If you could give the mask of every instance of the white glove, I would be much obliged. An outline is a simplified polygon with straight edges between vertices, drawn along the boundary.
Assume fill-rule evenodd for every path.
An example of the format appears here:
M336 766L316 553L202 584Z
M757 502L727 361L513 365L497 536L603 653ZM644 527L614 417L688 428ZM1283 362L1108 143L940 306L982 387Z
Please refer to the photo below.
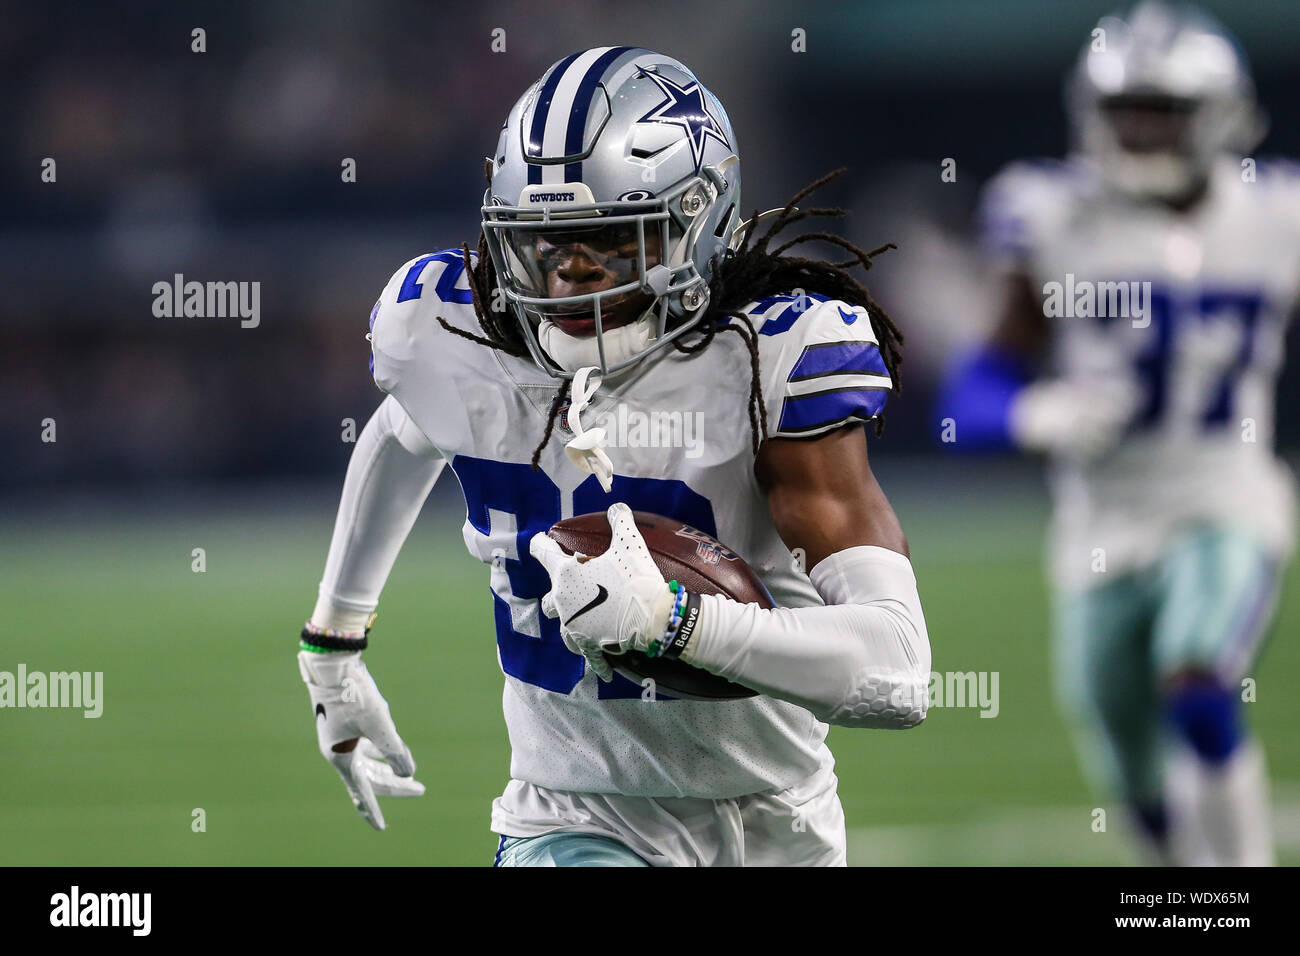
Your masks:
M426 788L412 778L416 766L410 752L397 733L389 712L389 707L361 659L360 651L321 653L302 650L298 654L300 672L308 687L315 716L319 747L322 754L338 772L358 811L375 829L382 830L387 827L376 796L419 796Z
M1009 411L1009 432L1019 447L1087 460L1105 453L1118 444L1137 409L1142 394L1137 386L1121 377L1091 382L1060 379L1038 382L1025 386L1016 394Z
M551 579L552 589L542 598L541 609L548 617L560 619L562 639L570 650L585 657L593 671L605 682L612 680L613 671L603 652L618 654L631 650L645 651L664 634L676 599L653 560L627 504L615 503L606 512L613 533L609 549L597 558L566 554L559 544L542 532L532 536L529 552L543 565Z

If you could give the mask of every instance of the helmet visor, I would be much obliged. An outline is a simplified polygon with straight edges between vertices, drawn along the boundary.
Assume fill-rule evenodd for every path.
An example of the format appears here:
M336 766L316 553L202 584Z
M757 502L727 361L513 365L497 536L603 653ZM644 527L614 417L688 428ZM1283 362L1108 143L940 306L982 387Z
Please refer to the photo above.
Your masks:
M1174 96L1155 94L1124 94L1104 98L1100 104L1104 116L1112 131L1117 145L1126 152L1137 154L1158 154L1189 155L1194 151L1192 123L1197 104L1194 100Z
M559 299L604 292L639 282L647 271L661 262L662 246L658 223L648 223L644 229L636 220L593 224L589 222L581 225L560 223L541 228L518 224L501 230L501 242L511 283L519 294L530 297Z

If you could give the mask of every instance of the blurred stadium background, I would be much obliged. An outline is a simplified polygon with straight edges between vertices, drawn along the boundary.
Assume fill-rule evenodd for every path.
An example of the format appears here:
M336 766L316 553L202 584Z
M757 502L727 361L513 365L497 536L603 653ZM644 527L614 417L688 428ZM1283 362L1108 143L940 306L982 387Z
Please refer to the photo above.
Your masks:
M741 138L747 208L770 208L831 167L852 169L825 197L854 209L845 234L867 246L898 242L872 273L872 288L908 335L905 387L872 458L910 536L939 671L999 671L999 714L942 708L916 733L832 732L855 863L1019 864L1124 862L1122 813L1114 807L1106 833L1093 833L1091 809L1109 804L1086 790L1050 691L1041 543L1047 502L1035 463L942 455L930 417L931 389L953 349L984 331L990 299L969 223L979 185L1008 159L1062 153L1067 137L1061 81L1106 2L879 0L871 3L503 2L440 3L0 4L0 169L0 440L10 452L0 473L0 669L104 671L104 717L86 721L79 711L0 710L0 864L489 864L496 845L487 815L509 772L485 573L461 545L459 489L448 475L434 492L386 590L370 661L429 789L418 801L384 801L391 830L377 835L356 818L336 777L320 760L294 656L295 635L313 602L350 446L341 439L344 418L362 425L380 399L367 373L366 317L379 289L402 261L476 237L484 157L513 99L554 60L581 47L631 42L680 57L722 98ZM1292 572L1276 634L1257 672L1260 699L1248 710L1270 754L1282 861L1300 862L1300 703L1282 682L1300 666L1298 576ZM1205 3L1242 39L1273 127L1259 154L1300 155L1299 12L1291 0ZM152 285L173 277L261 282L261 321L154 318ZM1296 349L1281 388L1280 442L1300 454ZM192 28L206 29L207 53L190 52ZM340 182L343 158L357 160L357 183ZM807 54L791 52L792 29L807 30ZM57 183L40 181L43 158L57 160ZM957 182L941 182L940 162L957 159ZM43 419L56 420L57 442L41 441ZM206 833L191 832L193 809L206 811ZM192 572L192 549L202 547L208 570ZM491 52L493 29L505 30L506 52Z

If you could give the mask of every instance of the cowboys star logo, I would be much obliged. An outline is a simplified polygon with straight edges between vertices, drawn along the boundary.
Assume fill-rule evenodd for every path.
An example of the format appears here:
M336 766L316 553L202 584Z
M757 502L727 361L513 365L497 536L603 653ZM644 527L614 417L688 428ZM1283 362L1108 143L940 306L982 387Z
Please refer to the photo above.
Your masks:
M641 118L637 123L660 123L678 126L685 132L690 146L695 167L699 170L707 138L712 138L729 150L732 148L718 122L709 111L704 99L703 91L698 82L692 82L683 88L654 72L642 71L642 75L652 80L665 93L665 101Z

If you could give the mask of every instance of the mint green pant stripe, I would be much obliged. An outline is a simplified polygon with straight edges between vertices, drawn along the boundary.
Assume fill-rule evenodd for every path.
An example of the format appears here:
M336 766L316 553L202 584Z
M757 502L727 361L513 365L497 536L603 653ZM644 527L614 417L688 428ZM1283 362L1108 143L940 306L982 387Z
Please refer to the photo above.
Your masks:
M1161 719L1155 667L1150 650L1152 611L1148 593L1139 580L1126 577L1104 587L1079 594L1058 597L1056 607L1055 678L1057 695L1067 716L1088 777L1103 791L1119 794L1132 803L1158 802L1162 793L1161 754Z
M625 846L610 838L587 833L557 832L534 837L503 837L494 866L506 867L647 867L648 863Z
M1194 671L1213 674L1227 687L1236 688L1256 658L1269 628L1279 593L1282 564L1247 536L1224 528L1200 527L1181 535L1154 567L1142 572L1120 576L1090 590L1055 596L1054 674L1058 697L1072 723L1086 771L1098 787L1136 802L1149 803L1161 798L1163 754L1167 731L1164 727L1162 689L1165 680L1181 672Z
M1158 608L1154 628L1154 652L1161 677L1191 669L1212 673L1227 685L1236 685L1253 660L1270 625L1280 583L1280 563L1245 536L1212 529L1198 529L1161 562L1154 579Z

